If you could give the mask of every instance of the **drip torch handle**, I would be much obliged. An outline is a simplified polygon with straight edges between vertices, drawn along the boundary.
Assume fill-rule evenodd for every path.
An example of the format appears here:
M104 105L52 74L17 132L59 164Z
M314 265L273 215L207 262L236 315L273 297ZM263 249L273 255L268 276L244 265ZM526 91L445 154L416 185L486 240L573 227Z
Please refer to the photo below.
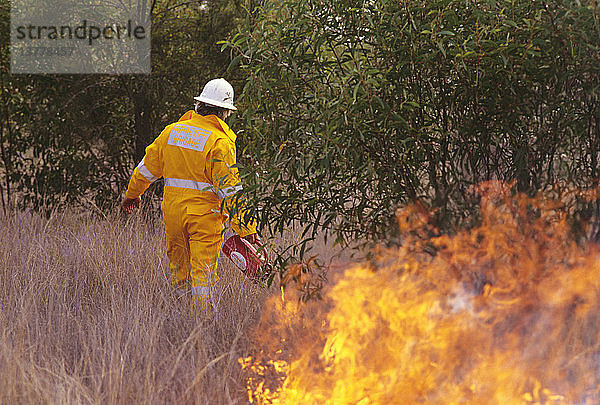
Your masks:
M244 237L247 241L254 245L258 248L258 253L264 257L264 264L267 264L269 261L269 255L267 250L262 241L258 235L259 234L253 233L255 234L251 234Z
M258 250L259 254L261 254L264 256L265 264L268 264L269 262L269 256L267 248L264 245L260 239L254 244L259 248Z

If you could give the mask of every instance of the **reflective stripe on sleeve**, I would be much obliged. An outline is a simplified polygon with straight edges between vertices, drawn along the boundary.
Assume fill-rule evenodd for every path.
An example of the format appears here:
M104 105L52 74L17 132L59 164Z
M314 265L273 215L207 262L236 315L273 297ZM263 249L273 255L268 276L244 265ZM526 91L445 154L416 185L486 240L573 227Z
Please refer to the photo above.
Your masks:
M242 185L241 183L237 184L237 185L220 190L219 189L216 193L219 199L222 199L230 196L234 194L243 189Z
M145 156L138 165L137 167L141 175L147 179L148 181L153 182L158 178L152 174L144 164L145 160Z
M192 189L200 191L209 191L214 192L214 188L211 184L207 183L194 181L193 180L170 178L166 178L164 184L165 186L181 188Z

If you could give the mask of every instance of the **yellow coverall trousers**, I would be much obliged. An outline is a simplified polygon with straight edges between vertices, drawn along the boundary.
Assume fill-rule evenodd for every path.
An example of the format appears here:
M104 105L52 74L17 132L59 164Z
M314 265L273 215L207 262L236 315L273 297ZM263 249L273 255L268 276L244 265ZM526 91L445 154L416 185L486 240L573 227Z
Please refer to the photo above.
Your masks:
M216 212L207 211L205 207L194 207L194 198L174 190L164 194L162 206L163 216L165 226L167 249L167 255L170 261L171 280L179 295L191 294L195 306L201 311L210 311L215 304L215 288L218 278L216 270L222 243L222 232L224 228L224 219L215 206Z

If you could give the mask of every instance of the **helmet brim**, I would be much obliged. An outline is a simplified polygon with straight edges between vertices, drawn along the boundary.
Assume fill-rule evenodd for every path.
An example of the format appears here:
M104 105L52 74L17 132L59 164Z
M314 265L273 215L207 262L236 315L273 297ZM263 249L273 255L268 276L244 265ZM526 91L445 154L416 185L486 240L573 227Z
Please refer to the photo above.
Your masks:
M231 110L237 110L237 108L232 104L222 102L215 100L214 100L200 96L196 96L195 98L194 96L194 100L202 102L206 104L215 106L228 109Z

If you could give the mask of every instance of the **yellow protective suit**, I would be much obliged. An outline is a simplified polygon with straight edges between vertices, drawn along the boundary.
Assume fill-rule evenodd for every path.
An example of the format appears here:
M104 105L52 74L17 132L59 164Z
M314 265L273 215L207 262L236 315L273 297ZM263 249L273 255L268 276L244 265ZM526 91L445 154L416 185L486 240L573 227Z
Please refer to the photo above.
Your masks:
M151 183L161 177L165 179L162 205L172 282L180 294L190 292L200 307L207 309L215 284L218 280L216 269L222 242L222 232L226 218L231 216L230 221L233 230L242 237L256 232L256 223L249 218L241 202L235 203L234 194L242 189L237 168L233 167L236 163L236 135L225 122L213 115L201 116L189 110L177 122L167 126L151 145L146 148L145 156L135 169L126 192L127 198L137 198L148 188Z

